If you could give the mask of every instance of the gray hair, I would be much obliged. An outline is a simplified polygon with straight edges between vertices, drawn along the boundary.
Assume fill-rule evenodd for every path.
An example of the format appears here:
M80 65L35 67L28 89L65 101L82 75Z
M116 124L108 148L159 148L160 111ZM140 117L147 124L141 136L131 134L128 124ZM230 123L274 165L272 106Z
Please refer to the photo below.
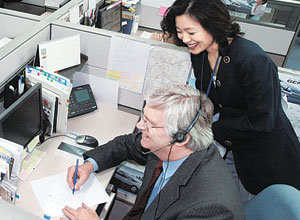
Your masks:
M165 125L167 133L172 137L178 132L184 132L190 126L196 115L200 110L200 116L194 126L189 133L191 138L186 147L192 150L197 151L208 148L213 141L212 125L213 105L209 98L205 94L194 88L187 85L168 85L168 86L158 89L149 96L147 100L147 106L159 110L165 110Z

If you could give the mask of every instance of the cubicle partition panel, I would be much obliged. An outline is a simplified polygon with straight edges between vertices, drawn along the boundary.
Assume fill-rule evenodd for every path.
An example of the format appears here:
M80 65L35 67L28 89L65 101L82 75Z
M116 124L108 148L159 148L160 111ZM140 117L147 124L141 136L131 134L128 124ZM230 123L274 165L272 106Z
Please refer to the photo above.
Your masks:
M40 6L45 6L45 0L22 0L23 4L24 3Z
M60 21L52 22L51 35L51 39L55 39L68 36L75 34L80 34L81 52L82 53L88 56L88 60L80 71L85 73L92 74L99 77L106 78L106 74L108 67L111 39L113 36L117 36L139 42L145 43L151 46L155 46L159 49L167 48L171 49L171 53L172 55L171 60L176 63L180 63L180 61L175 59L182 59L182 50L174 45L136 37L105 30ZM118 103L125 106L140 110L142 108L145 94L134 92L120 87L119 92ZM174 77L167 77L166 74L176 74L175 67L169 67L165 61L165 68L155 68L155 74L164 74L164 78L160 77L150 82L159 86L167 82ZM190 69L189 62L181 65L188 67L184 69L182 74L188 75ZM152 74L154 72L149 71L149 60L151 56L151 51L148 60L146 75ZM185 80L181 80L182 84L187 82ZM188 56L188 60L190 60L189 55L184 54ZM139 66L138 62L135 66ZM145 86L147 76L144 83ZM164 55L164 52L159 53ZM171 68L173 72L169 71ZM177 51L179 54L177 57Z
M12 78L15 72L23 65L33 57L35 56L36 51L38 43L45 41L50 40L50 23L41 22L33 27L28 29L25 33L17 37L8 45L0 51L0 71L1 69L0 78L0 83L1 87L11 78Z
M88 56L88 60L80 71L100 77L105 78L108 64L111 36L116 35L121 36L121 34L114 32L84 26L60 21L52 22L51 39L55 39L68 36L75 34L80 34L81 49L81 53ZM141 109L142 107L144 96L141 94L129 91L124 89L119 89L119 104L123 105L128 106L135 109Z
M163 17L162 15L159 15L159 8L141 4L137 4L136 10L136 14L140 15L139 22L139 27L148 28L150 29L161 30L160 23Z
M80 40L81 48L80 46L81 53L88 56L88 60L86 63L87 66L84 67L85 72L91 73L97 75L101 77L105 77L108 61L108 56L110 45L110 39L113 33L108 33L107 31L96 29L89 27L71 23L68 23L60 21L52 22L51 33L51 40L69 36L71 35L80 34Z
M288 53L289 48L293 39L295 32L287 29L271 27L241 22L237 22L241 25L241 29L245 34L245 38L246 38L255 42L262 47L262 49L268 53L268 54L276 64L278 66L283 66L284 61Z
M38 23L40 21L40 17L35 15L31 15L22 13L0 8L0 41L2 37L11 38L15 38L19 35L26 31L31 27Z
M249 39L255 42L261 46L266 52L280 55L285 56L286 56L290 45L294 36L295 32L290 30L285 29L278 27L278 28L248 23L242 22L238 22L240 26L242 31L245 32L245 38Z

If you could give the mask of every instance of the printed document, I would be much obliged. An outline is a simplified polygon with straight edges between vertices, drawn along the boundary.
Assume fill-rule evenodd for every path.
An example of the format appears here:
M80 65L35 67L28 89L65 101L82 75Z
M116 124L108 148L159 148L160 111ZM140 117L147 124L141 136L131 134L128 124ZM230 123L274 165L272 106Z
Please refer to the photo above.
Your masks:
M89 206L93 206L99 204L104 203L109 201L109 197L102 186L97 179L93 173L90 177L84 184L79 191L75 191L72 195L72 190L67 183L66 179L67 173L65 172L60 174L44 178L37 180L31 181L31 185L35 195L37 198L44 213L51 217L63 215L62 208L67 205L75 209L82 206L82 202Z
M150 49L150 45L132 40L113 36L111 40L109 58L107 72L107 78L119 82L121 88L129 90L138 93L142 93L147 65Z
M185 84L188 80L190 74L191 68L190 54L187 52L153 46L151 49L148 61L147 71L146 76L144 89L143 94L148 95L150 94L155 90L165 85L174 84Z
M57 71L71 67L80 64L80 35L78 34L45 42L39 43L39 51L40 65L45 71L52 72Z

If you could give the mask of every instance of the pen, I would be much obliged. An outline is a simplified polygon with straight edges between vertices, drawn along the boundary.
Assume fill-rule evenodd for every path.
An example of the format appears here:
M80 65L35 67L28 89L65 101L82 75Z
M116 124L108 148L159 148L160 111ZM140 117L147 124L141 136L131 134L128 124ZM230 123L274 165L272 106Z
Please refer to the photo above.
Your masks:
M75 190L75 186L77 179L78 167L79 159L77 159L76 162L75 174L74 181L74 186L72 194L74 194Z

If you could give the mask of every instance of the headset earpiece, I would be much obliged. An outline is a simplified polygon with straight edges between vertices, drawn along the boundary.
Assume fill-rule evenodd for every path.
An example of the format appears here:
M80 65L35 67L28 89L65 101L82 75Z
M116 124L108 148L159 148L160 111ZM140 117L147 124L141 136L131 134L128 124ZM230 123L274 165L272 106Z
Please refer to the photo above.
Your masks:
M177 142L177 143L181 143L185 141L186 140L186 136L194 126L198 120L199 117L201 113L200 112L201 108L197 113L195 117L189 127L185 130L180 130L176 133L174 135L172 141L168 144L171 145Z
M200 100L200 104L199 109L193 120L190 125L186 130L180 130L173 135L173 139L172 140L169 144L170 145L172 145L177 142L177 143L181 143L185 141L187 136L186 136L191 130L195 125L197 122L200 116L201 112L202 103L201 102L201 98Z
M175 142L180 143L184 142L186 139L186 132L184 131L180 131L176 133L175 133L173 137L173 140L171 142L173 145Z

